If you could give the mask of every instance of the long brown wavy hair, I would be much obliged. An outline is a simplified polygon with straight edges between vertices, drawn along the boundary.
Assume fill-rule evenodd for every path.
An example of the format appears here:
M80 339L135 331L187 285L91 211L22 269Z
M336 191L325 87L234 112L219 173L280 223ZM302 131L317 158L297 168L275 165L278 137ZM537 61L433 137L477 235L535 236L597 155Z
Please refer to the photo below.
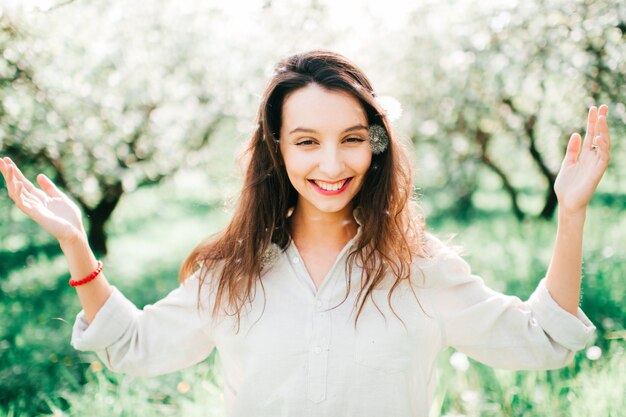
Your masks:
M355 326L367 297L387 277L395 278L387 297L390 304L392 291L404 280L408 280L413 259L424 254L424 222L412 203L413 187L411 168L406 150L394 135L385 112L378 103L371 84L361 69L341 55L329 51L314 50L289 56L276 65L274 74L267 86L256 117L257 127L251 137L247 148L248 160L243 187L234 216L226 228L194 248L181 267L179 277L181 282L200 267L201 289L208 276L214 287L216 299L212 312L214 317L222 310L236 317L239 324L241 309L255 298L258 283L263 287L264 259L273 243L284 250L291 241L288 210L296 205L298 194L289 181L279 149L282 109L286 95L313 83L329 90L347 92L360 101L366 113L369 125L381 125L389 135L389 144L383 152L372 155L372 161L361 188L353 201L353 207L357 208L361 234L348 257L346 274L348 282L346 297L349 293L353 265L363 266L360 287L355 306L357 310Z

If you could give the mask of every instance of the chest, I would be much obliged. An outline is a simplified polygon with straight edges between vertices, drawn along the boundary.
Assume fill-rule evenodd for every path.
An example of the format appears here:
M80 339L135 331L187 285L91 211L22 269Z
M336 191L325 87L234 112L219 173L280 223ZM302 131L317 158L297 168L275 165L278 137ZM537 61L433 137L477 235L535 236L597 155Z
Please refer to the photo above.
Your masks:
M234 331L235 326L224 323L216 329L216 343L225 366L238 369L242 378L246 375L280 374L285 378L293 377L293 372L302 369L316 369L325 372L333 369L340 374L356 376L371 372L406 372L415 367L421 367L423 361L436 356L437 348L432 342L438 339L438 327L435 321L425 315L412 295L401 289L395 290L390 307L387 298L388 290L376 290L372 298L365 303L355 327L356 311L354 307L357 291L350 291L345 301L345 277L332 274L328 278L333 280L314 295L295 279L267 280L264 292L259 291L256 298L242 317L239 332ZM394 315L394 310L402 320Z
M300 254L306 270L310 278L313 282L316 288L319 289L323 281L327 277L333 266L340 251L341 250L322 250L318 249L313 251L309 250L302 250Z

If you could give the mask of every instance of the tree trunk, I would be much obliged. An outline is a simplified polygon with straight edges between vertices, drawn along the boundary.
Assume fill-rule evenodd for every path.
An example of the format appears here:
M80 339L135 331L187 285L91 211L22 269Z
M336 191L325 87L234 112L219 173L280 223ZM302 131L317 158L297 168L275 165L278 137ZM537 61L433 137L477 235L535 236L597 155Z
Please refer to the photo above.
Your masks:
M462 187L459 191L459 195L453 209L451 213L453 217L458 220L466 222L473 217L475 211L472 199L475 190L473 186L467 185L466 187Z
M476 130L475 139L480 145L480 155L481 161L501 179L503 186L511 201L512 208L517 220L521 222L525 218L525 214L518 203L518 192L513 185L505 173L491 158L488 154L488 145L491 138L491 135L480 129Z
M107 238L105 229L106 223L108 219L92 216L94 217L90 217L88 237L89 242L91 248L96 255L97 256L104 256L108 253L107 242Z
M544 206L540 214L540 217L546 220L552 218L556 209L558 200L554 191L553 185L552 183L548 190Z
M520 222L524 220L525 214L521 208L518 203L518 193L502 169L495 164L487 154L482 154L482 160L488 168L489 168L502 180L503 186L505 190L509 196L511 203L512 208L516 218Z
M93 208L83 208L89 220L89 226L88 239L91 247L95 254L102 257L108 253L107 242L106 225L123 194L123 188L120 181L110 185L102 186L103 192L103 199Z

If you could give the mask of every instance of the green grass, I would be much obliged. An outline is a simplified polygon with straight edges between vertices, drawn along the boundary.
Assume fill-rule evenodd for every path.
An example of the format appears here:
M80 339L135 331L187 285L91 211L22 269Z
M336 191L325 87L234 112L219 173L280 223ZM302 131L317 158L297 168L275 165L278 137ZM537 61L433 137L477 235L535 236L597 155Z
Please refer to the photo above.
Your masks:
M548 371L518 372L492 369L470 360L470 367L466 370L456 369L445 362L447 355L441 358L439 370L442 370L439 381L438 398L446 413L463 415L467 417L526 416L615 416L622 415L626 403L624 399L624 388L626 384L626 353L623 342L614 342L601 358L593 361L586 358L583 351L574 363L560 370Z
M214 361L216 356L214 352L208 360L192 368L172 374L153 378L139 378L115 374L105 369L99 361L94 360L86 372L87 382L81 390L62 392L62 397L67 407L58 407L59 400L50 400L49 404L51 411L50 415L55 417L112 416L142 417L163 416L176 416L207 417L224 415L223 395L215 373L219 368Z
M218 368L214 365L215 355L194 368L157 378L133 378L104 370L93 353L75 352L69 344L72 322L80 307L74 292L67 285L67 269L57 245L33 224L18 213L1 209L0 214L0 362L0 417L45 415L64 416L224 416ZM590 360L580 351L571 365L560 370L536 372L511 372L492 369L471 361L467 371L458 370L448 363L451 351L441 355L436 402L442 415L487 416L616 416L626 405L623 400L626 383L624 328L624 280L626 249L619 244L626 241L626 216L618 206L600 205L590 207L586 226L582 307L598 328L598 338L595 343L603 352L601 359ZM105 261L107 278L139 306L154 302L176 286L178 269L186 254L205 237L219 229L228 217L217 197L212 199L196 196L169 183L156 188L142 189L124 198L110 226L110 253ZM556 226L554 221L527 221L519 225L510 214L500 211L481 211L467 224L448 217L432 217L428 227L438 235L457 234L453 242L463 246L474 272L482 276L492 288L527 298L548 266ZM493 198L501 201L484 203L490 207L506 207L506 197L499 195L482 196L481 202Z

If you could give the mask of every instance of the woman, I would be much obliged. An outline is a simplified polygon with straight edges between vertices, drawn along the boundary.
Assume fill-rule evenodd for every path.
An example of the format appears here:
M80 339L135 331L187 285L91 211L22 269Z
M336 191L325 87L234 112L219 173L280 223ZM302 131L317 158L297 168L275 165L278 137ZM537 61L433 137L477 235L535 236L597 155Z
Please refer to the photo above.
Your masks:
M395 136L365 74L346 58L323 50L294 55L279 63L262 100L257 117L258 127L250 140L248 165L239 206L226 229L195 248L181 267L181 286L159 302L140 311L106 280L88 245L78 208L42 174L36 178L41 190L30 183L7 157L0 164L11 197L19 208L57 238L66 257L83 310L77 316L72 339L74 348L95 351L112 370L149 376L174 371L199 362L217 347L223 367L227 413L232 416L343 415L376 416L427 416L433 392L436 354L451 346L488 365L512 369L544 369L562 367L593 337L594 327L578 307L581 275L582 234L586 207L608 164L610 143L605 106L590 109L585 140L573 133L555 187L559 202L558 228L553 256L545 277L527 302L491 291L458 255L425 231L423 222L410 203L413 186L406 154Z

